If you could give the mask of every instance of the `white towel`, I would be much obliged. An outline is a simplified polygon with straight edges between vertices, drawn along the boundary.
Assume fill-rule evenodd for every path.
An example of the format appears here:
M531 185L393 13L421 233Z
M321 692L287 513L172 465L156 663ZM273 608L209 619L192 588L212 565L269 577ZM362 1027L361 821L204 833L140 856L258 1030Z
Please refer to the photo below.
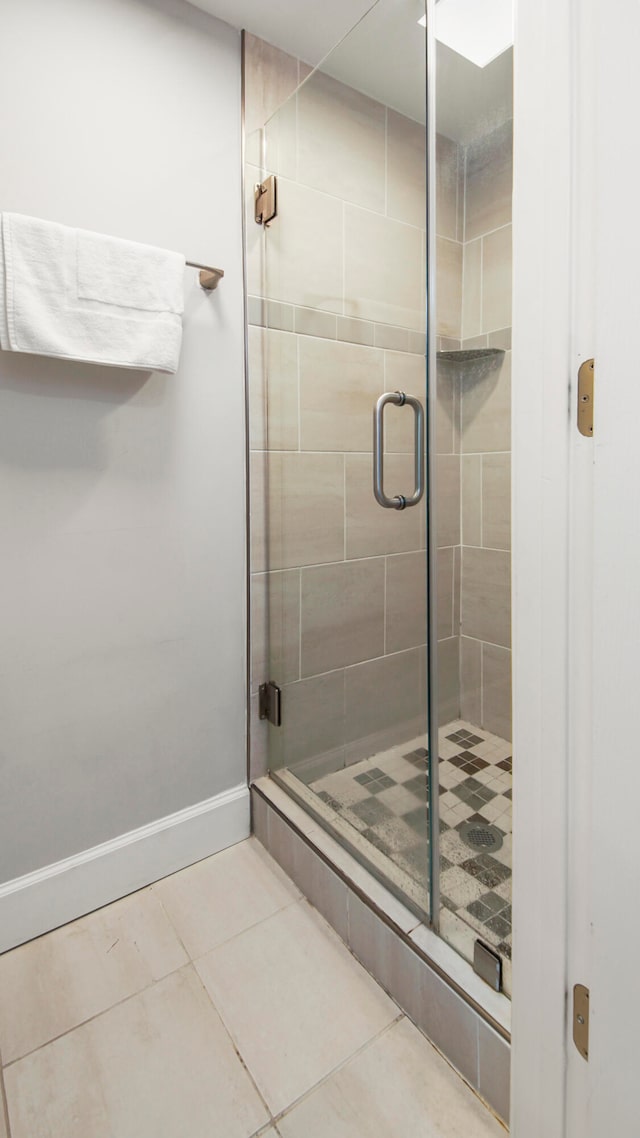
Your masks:
M3 349L130 368L175 372L178 364L182 332L184 258L181 254L8 212L1 214L2 238L0 249L0 345Z

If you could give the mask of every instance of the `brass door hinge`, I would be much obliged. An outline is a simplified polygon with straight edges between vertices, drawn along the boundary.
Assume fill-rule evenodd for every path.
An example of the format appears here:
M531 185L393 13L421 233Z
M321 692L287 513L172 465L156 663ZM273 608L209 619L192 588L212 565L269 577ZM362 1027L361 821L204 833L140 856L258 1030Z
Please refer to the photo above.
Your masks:
M593 437L594 378L595 372L594 359L588 359L583 362L579 369L578 380L577 426L580 433L586 437Z
M271 175L262 182L257 184L254 191L255 209L255 220L257 224L267 225L273 219L277 216L277 184L275 175Z
M589 989L581 984L575 984L573 991L573 1039L577 1049L584 1059L588 1061L589 1035Z

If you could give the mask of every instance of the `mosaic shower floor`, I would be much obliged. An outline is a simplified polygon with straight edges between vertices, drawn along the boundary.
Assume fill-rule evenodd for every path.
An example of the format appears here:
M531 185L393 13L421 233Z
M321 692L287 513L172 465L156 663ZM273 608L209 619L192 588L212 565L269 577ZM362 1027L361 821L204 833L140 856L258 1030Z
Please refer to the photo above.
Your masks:
M477 936L503 956L505 990L509 991L511 947L511 893L512 767L511 743L458 719L441 729L439 750L441 934L470 960ZM309 785L319 798L410 879L424 887L428 866L427 753L423 739L416 739L318 779Z

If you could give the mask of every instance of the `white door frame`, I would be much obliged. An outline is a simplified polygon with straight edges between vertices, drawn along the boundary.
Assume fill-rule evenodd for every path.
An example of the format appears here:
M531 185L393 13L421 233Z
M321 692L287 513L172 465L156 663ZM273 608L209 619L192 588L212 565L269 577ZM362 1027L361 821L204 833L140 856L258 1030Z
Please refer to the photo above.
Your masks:
M516 1138L598 1138L607 1133L633 1138L640 1133L638 1020L640 1015L640 892L637 850L640 750L633 719L640 703L640 332L640 231L637 224L640 165L638 142L640 5L636 0L616 0L608 6L592 0L517 0L514 210L514 409L513 413L514 523L514 935L512 1131ZM594 438L582 439L576 429L576 379L579 363L593 355L596 361ZM571 1039L572 987L578 981L590 988L589 1063L580 1058Z
M566 1015L568 922L568 781L572 715L569 684L570 616L569 612L571 459L573 432L571 389L573 377L572 202L575 108L572 67L575 26L573 0L516 0L514 138L513 467L514 879L514 942L511 1129L516 1138L565 1138L567 1051Z

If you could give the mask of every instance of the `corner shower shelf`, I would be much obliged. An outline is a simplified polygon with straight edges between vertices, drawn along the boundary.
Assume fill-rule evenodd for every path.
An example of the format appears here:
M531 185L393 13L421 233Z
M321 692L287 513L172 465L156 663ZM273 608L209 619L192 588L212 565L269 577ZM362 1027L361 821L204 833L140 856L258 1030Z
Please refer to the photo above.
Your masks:
M481 360L486 360L503 356L505 353L505 349L491 348L477 348L473 349L463 349L443 351L438 351L436 354L438 360L459 363L469 363Z

